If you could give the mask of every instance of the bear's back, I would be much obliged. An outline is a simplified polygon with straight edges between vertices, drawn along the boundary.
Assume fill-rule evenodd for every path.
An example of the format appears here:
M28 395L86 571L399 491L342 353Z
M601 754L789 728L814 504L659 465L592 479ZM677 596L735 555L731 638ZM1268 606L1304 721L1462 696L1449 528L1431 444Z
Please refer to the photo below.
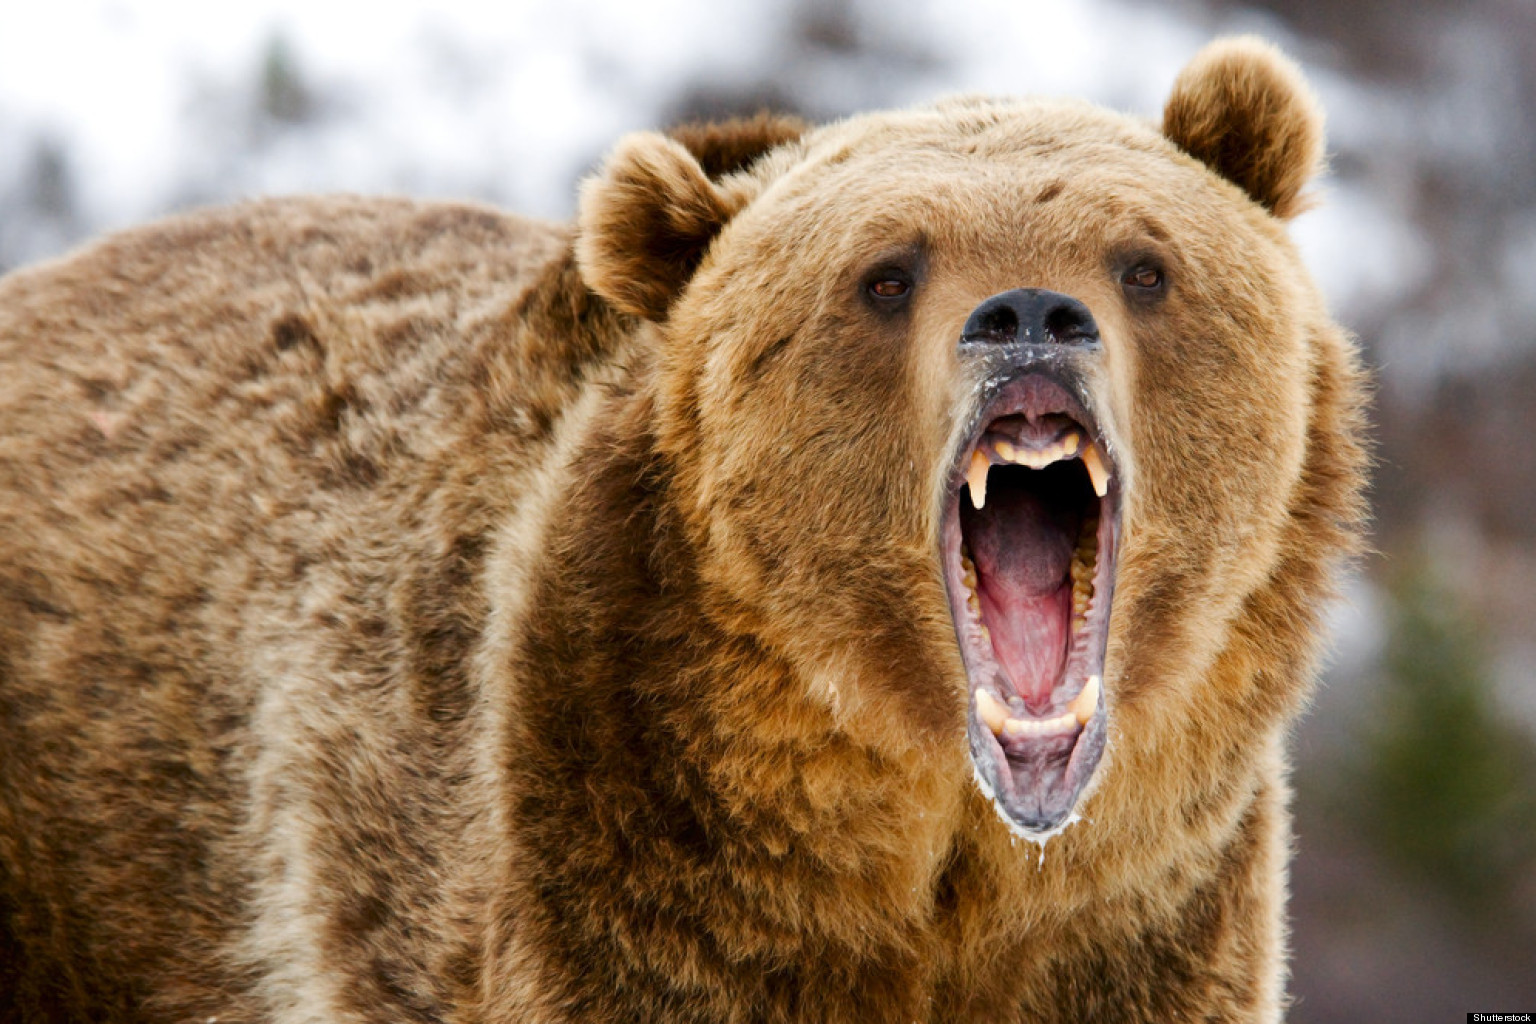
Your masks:
M570 249L566 230L467 205L337 198L266 201L194 214L111 237L76 254L0 279L0 926L0 987L35 1005L134 1006L140 995L113 989L113 978L158 977L161 996L198 985L201 965L232 954L228 929L250 897L252 837L282 824L262 818L262 787L304 786L302 754L273 748L273 715L315 726L297 751L410 740L414 722L452 719L462 712L471 623L484 612L472 585L497 503L512 502L560 412L577 391L583 355L525 326ZM399 802L337 817L339 842L373 830L396 836L382 844L430 841L421 807L444 798L431 781L392 785ZM370 708L356 696L374 681L401 707ZM339 665L335 689L308 678L304 666ZM425 759L454 732L450 722L416 751ZM412 677L389 689L404 650ZM63 942L41 967L37 942Z

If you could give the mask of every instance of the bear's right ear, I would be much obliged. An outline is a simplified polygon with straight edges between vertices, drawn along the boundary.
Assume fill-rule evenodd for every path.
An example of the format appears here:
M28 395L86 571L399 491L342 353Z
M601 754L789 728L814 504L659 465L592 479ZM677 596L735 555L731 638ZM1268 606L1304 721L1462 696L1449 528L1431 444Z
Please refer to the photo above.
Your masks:
M658 133L642 132L624 137L607 159L601 171L581 186L575 255L586 285L621 311L656 321L664 320L670 306L688 282L715 236L744 201L713 183L696 158L680 143Z

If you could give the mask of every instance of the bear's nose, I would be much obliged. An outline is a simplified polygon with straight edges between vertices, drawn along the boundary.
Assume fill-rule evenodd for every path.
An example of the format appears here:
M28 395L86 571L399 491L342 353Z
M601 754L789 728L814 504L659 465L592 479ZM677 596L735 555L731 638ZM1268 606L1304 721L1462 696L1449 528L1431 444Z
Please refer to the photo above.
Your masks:
M962 345L983 344L1023 344L1034 343L1087 344L1099 341L1097 326L1087 307L1081 302L1067 295L1042 289L1027 288L1012 290L995 295L981 303L967 318L960 340Z

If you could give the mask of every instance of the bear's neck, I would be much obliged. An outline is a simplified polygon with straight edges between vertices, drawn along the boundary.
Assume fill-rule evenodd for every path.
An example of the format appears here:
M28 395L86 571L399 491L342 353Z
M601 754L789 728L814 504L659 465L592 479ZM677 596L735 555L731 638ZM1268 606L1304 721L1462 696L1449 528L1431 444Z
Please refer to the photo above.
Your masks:
M546 905L550 920L572 918L561 894L579 891L595 931L579 940L603 948L632 920L637 943L657 905L694 919L700 943L730 930L768 956L802 956L807 944L868 954L876 947L910 964L917 933L931 922L937 881L951 855L969 777L943 758L897 757L849 736L825 699L752 636L730 630L700 575L667 491L669 476L648 436L646 398L618 389L585 414L581 441L564 447L559 507L547 517L524 595L503 746L511 804L506 813L518 853L507 883ZM644 894L646 911L629 894Z

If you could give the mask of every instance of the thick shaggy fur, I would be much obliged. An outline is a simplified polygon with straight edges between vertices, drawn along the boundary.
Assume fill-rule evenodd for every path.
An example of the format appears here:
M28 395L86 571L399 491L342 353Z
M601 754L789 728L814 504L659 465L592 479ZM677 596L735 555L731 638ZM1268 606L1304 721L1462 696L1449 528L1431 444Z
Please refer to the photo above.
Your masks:
M810 129L779 118L626 140L584 190L577 229L520 221L480 207L351 199L258 202L128 232L0 284L0 1021L866 1022L1276 1020L1284 1008L1285 732L1309 686L1321 600L1361 521L1360 379L1350 344L1328 318L1282 227L1319 158L1320 118L1292 69L1268 49L1220 43L1179 80L1163 132L1086 106L969 99ZM1123 544L1104 686L1113 731L1083 818L1040 850L1015 840L973 781L965 737L967 686L936 561L937 525L962 394L954 349L965 315L989 295L1025 284L1073 294L1094 310L1106 350L1096 387L1124 479ZM893 318L862 303L865 276L896 252L922 269L910 308ZM1149 252L1167 269L1167 293L1151 304L1128 300L1115 268Z

